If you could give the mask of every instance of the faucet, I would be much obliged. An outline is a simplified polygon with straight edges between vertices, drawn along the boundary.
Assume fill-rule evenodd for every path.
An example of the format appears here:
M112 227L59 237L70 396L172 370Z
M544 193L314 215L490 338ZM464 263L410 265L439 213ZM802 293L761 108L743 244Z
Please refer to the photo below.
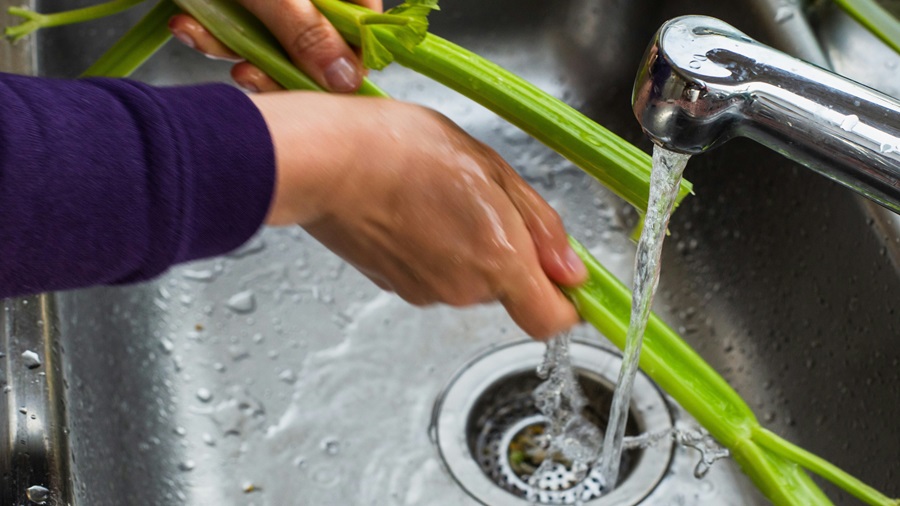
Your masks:
M636 79L632 98L633 110L644 131L657 144L669 150L691 155L702 153L736 136L748 137L856 191L896 213L900 213L900 101L759 43L725 22L706 16L684 16L666 22L659 30L648 48Z

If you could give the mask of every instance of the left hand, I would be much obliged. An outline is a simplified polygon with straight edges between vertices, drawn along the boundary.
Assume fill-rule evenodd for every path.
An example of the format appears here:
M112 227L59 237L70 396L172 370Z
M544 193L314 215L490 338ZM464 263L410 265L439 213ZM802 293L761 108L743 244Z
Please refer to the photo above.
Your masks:
M287 51L292 61L316 82L331 92L352 93L358 89L366 72L356 51L348 45L337 31L309 0L236 0L261 20L271 31ZM237 84L251 92L277 91L283 88L257 67L245 61L218 40L194 18L186 14L180 14L170 18L169 27L176 39L212 58L236 61L230 73ZM379 12L383 9L381 0L352 0L357 4Z

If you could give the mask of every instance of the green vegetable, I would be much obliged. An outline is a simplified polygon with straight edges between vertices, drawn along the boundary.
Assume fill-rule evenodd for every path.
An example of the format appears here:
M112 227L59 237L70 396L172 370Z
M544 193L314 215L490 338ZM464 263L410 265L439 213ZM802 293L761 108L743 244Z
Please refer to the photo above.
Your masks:
M900 53L900 22L889 12L882 7L874 0L834 0L838 5L850 15L898 53Z
M148 59L173 36L168 28L168 21L174 15L179 13L180 9L170 0L161 0L121 38L109 49L89 68L81 76L127 77Z
M362 45L364 60L370 68L381 68L394 60L434 79L485 105L578 165L642 211L646 209L649 190L650 157L570 107L509 72L476 55L427 32L427 13L437 8L437 0L412 0L381 15L338 0L311 0L352 44ZM900 500L891 500L822 459L791 444L761 427L750 409L729 385L669 327L653 314L647 326L641 358L641 368L709 430L710 434L730 449L735 459L771 501L779 505L831 504L802 468L811 470L872 505L900 506ZM296 69L266 28L233 0L176 0L177 5L194 16L233 51L261 68L288 89L322 90L312 80ZM582 287L566 290L581 315L618 346L623 348L630 310L630 291L573 239L573 246L589 268L590 280ZM121 76L130 74L169 38L164 22L179 9L169 0L163 0L85 74ZM37 28L110 14L135 2L120 0L96 8L80 9L47 24L46 20L7 34L14 38ZM360 92L368 95L387 96L367 79ZM680 199L690 191L689 183L682 184Z

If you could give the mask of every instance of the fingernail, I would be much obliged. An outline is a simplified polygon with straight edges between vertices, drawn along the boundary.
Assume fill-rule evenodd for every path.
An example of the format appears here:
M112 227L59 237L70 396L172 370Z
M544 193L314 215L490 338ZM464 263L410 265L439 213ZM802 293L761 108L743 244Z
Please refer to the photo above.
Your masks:
M196 45L192 37L183 31L179 31L173 30L172 32L175 38L181 42L188 47L192 49L196 47Z
M587 275L587 269L583 262L577 254L572 248L568 248L564 254L563 260L567 269L578 277L582 277Z
M351 63L349 59L342 57L334 61L326 70L324 76L327 84L332 91L339 92L351 92L356 90L361 83L362 77L356 66Z
M253 93L257 93L261 90L254 84L250 82L238 82L238 85L248 91Z

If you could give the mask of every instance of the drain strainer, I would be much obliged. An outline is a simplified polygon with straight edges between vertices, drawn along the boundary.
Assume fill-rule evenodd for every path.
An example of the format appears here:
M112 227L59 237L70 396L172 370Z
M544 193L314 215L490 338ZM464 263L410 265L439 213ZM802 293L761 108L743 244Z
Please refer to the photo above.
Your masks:
M594 469L578 476L567 461L553 461L553 471L534 484L529 483L531 474L543 459L546 421L534 404L531 394L541 381L534 372L542 360L545 345L529 340L496 348L474 359L463 367L436 401L432 422L432 436L447 468L455 479L472 497L489 506L519 506L527 504L573 504L590 501L591 506L636 504L649 494L666 473L671 459L673 444L668 438L649 448L624 452L618 488L604 494L600 478ZM580 384L589 402L582 415L601 430L606 427L613 382L621 363L620 356L593 344L573 341L570 351ZM640 373L635 382L627 435L660 431L672 428L672 421L663 396L647 377Z

